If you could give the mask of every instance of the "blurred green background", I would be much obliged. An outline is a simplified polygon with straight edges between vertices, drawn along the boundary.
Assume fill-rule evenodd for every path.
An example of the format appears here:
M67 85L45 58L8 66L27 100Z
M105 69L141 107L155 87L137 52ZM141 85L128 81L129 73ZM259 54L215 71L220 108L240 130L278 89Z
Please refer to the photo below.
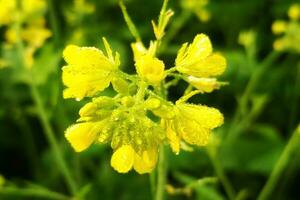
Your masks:
M166 37L169 42L159 56L165 60L167 66L172 66L177 51L182 43L190 42L198 32L208 34L216 51L222 52L227 59L228 67L225 73L220 79L230 84L212 93L193 97L190 102L204 104L218 108L225 115L225 123L212 134L216 137L216 143L206 148L196 148L191 152L182 151L179 155L174 155L168 147L167 153L168 166L166 199L185 199L216 200L229 199L226 189L219 179L218 165L223 171L228 179L237 199L256 199L281 155L289 140L300 121L300 63L299 51L287 51L279 53L274 56L273 43L277 37L272 34L271 27L273 22L279 19L288 20L287 10L297 0L211 0L203 7L210 15L210 19L205 22L199 16L199 11L183 6L183 0L170 0L168 7L174 9L175 15L167 29ZM117 0L85 0L85 6L76 6L72 0L48 0L45 13L46 25L53 35L35 52L31 74L34 78L40 102L33 101L28 72L16 63L0 68L0 199L47 199L42 196L35 196L34 192L56 191L64 196L53 196L48 199L69 199L70 194L54 158L45 133L45 120L49 121L67 164L78 186L78 199L118 199L122 200L143 199L153 199L148 175L140 175L134 172L119 174L110 167L111 148L107 145L95 145L80 154L74 152L64 137L64 130L78 118L78 111L88 100L77 102L73 100L63 100L62 95L61 67L65 64L62 58L62 50L68 44L74 44L102 48L101 37L105 35L113 48L121 54L121 67L125 72L134 73L134 68L130 43L134 41L125 23ZM294 150L288 157L288 163L276 181L270 199L277 200L295 200L300 198L299 186L300 174L300 155L299 150ZM128 0L124 2L146 45L154 36L150 21L157 18L162 4L162 0ZM6 50L5 26L0 26L1 58L14 60L17 56L16 50ZM239 34L245 30L252 30L257 38L248 49L238 43ZM182 94L187 85L181 81L178 86L170 88L169 99L176 101ZM257 77L246 102L242 100L253 76ZM216 181L196 182L206 177L216 177ZM260 71L264 64L269 65L265 71ZM41 106L45 117L39 115ZM241 101L245 107L240 109ZM108 88L107 95L112 91ZM229 136L231 142L226 142Z

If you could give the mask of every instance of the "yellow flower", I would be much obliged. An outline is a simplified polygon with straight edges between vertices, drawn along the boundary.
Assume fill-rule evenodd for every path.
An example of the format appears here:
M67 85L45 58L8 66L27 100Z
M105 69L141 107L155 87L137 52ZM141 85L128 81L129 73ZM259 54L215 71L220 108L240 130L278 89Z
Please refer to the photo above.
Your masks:
M88 96L88 97L92 96L108 87L111 81L114 76L114 71L118 69L119 64L118 53L114 60L105 56L102 51L96 48L92 47L80 47L73 45L68 45L63 52L64 58L68 65L63 67L63 82L68 88L64 90L64 98L74 98L81 99L84 97Z
M163 61L149 55L145 55L145 56L140 57L135 64L137 71L138 75L144 80L150 84L155 85L159 84L164 78L165 77L164 70L165 66L163 62Z
M102 126L102 123L90 122L86 122L84 123L79 123L72 126L67 129L65 133L65 136L72 146L76 152L80 152L88 148L92 143L96 141L97 135L100 131Z
M41 27L32 26L27 28L22 31L22 37L28 44L28 45L33 47L38 48L42 46L46 40L47 39L52 35L50 30L46 29L47 28Z
M281 20L279 20L275 21L272 25L272 32L275 34L280 34L285 32L287 28L287 23L285 21Z
M120 147L113 153L111 160L111 165L114 169L120 173L126 173L132 169L133 167L138 173L142 174L151 172L155 166L157 162L157 150L153 149L147 150L142 152L140 156L131 145L124 145Z
M13 15L15 14L14 12L16 8L16 1L14 0L0 0L0 28L2 24L3 25L6 25L12 22L13 21L15 16Z
M202 92L210 93L211 92L216 89L219 89L221 85L221 83L216 80L218 79L214 78L199 78L191 76L188 77L188 82L196 88Z
M175 62L176 68L179 72L197 77L208 77L215 76L219 75L223 73L226 67L226 60L221 54L217 53L212 53L212 46L210 40L206 35L202 34L198 34L195 38L192 44L185 43L178 52L177 57Z
M24 17L33 17L33 15L39 14L44 12L46 8L46 1L44 0L22 0L21 2L22 14L26 16Z
M288 16L291 18L289 19L296 20L300 19L300 4L294 4L289 8L288 12Z
M256 33L252 30L247 30L249 31L244 31L240 32L238 39L238 43L242 45L247 48L248 47L253 46L255 43L256 37Z
M180 144L179 142L182 138L186 142L193 145L202 146L208 144L210 134L213 129L223 124L223 115L216 109L201 105L195 105L183 103L178 103L174 109L174 111L176 114L175 118L170 120L166 120L165 127L166 125L167 136L172 149L176 153L178 153Z

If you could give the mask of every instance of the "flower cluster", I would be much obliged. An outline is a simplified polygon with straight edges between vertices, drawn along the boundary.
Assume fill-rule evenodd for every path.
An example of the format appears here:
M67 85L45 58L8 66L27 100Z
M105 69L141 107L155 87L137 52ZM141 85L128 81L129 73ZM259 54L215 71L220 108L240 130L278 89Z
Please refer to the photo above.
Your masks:
M46 28L46 24L44 16L46 9L46 0L30 0L22 1L12 0L0 0L0 26L7 26L5 33L6 43L7 41L7 47L11 48L10 47L18 43L20 39L24 42L25 46L24 52L24 56L25 66L29 68L33 65L33 57L35 52L39 48L44 44L45 40L51 36L51 32Z
M209 5L209 0L182 0L181 3L183 8L184 8L191 11L191 12L195 13L195 14L201 22L206 22L210 20L211 16L211 15L208 9L207 8L208 3Z
M198 93L211 92L221 86L216 77L222 74L226 67L226 59L219 53L214 53L210 39L204 34L198 34L191 44L184 43L178 52L174 67L167 68L162 60L156 56L166 25L153 23L156 40L150 42L149 49L140 41L131 44L134 56L136 75L128 74L120 70L120 57L118 53L113 51L104 37L105 53L94 47L79 47L71 44L65 48L63 55L67 65L62 68L62 74L63 82L66 87L63 94L65 98L73 98L80 100L86 97L92 97L91 101L80 109L78 122L70 127L65 131L65 136L77 153L83 151L95 143L109 143L114 152L111 158L111 166L120 173L125 173L133 169L141 174L151 172L157 163L159 147L168 142L173 150L177 155L184 144L202 146L207 144L212 130L223 124L223 116L217 109L201 105L196 105L185 102L192 96ZM196 88L182 97L175 103L168 101L165 94L167 82L178 78L182 79L190 83L192 88ZM100 93L110 86L116 91L116 96L104 96ZM171 12L165 11L169 14L161 14L169 19ZM160 20L163 24L167 20ZM165 78L174 77L170 80Z
M297 52L300 52L300 21L299 23L300 17L300 4L295 4L290 7L288 11L289 21L279 20L275 21L272 25L272 32L277 35L281 35L281 37L275 40L274 45L273 43L274 49L281 51L286 50L293 50Z

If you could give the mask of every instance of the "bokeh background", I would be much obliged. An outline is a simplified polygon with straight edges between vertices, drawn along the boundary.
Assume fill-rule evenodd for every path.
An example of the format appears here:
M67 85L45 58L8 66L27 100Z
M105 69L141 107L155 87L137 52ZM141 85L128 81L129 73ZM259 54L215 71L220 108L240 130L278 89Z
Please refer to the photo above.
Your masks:
M235 194L235 199L256 199L288 144L293 133L300 121L300 82L299 29L292 43L298 48L289 48L279 52L274 50L273 43L279 36L274 35L271 29L273 22L280 19L290 21L287 13L290 7L297 0L212 0L208 1L170 0L168 7L173 9L175 14L167 29L165 46L160 55L170 67L182 42L191 42L196 34L203 33L209 35L216 51L222 52L227 59L228 67L221 80L230 83L213 93L192 97L191 102L204 104L220 109L225 117L225 124L213 133L215 142L204 148L195 148L191 151L182 151L179 155L175 155L167 148L167 183L165 199L184 199L217 200L229 199L223 175ZM118 199L122 200L143 199L153 199L149 177L132 172L125 174L119 174L110 167L111 148L107 145L95 145L80 154L74 152L64 137L64 130L78 118L78 111L88 100L78 101L62 99L61 67L65 64L62 58L62 50L68 44L72 44L102 48L101 37L105 36L113 48L121 54L121 67L125 72L134 73L134 66L130 44L134 40L125 23L117 0L48 0L42 14L45 20L45 27L51 31L51 35L34 52L33 63L29 70L14 62L19 55L14 44L9 43L6 32L10 24L0 26L1 65L0 74L0 199L70 199L70 194L55 160L45 132L48 124L54 132L60 150L78 186L77 199ZM274 187L269 198L275 200L295 200L300 198L299 188L300 172L300 145L294 145L288 156L287 162L277 180L272 183ZM124 2L145 43L154 38L150 20L157 19L163 0L126 0ZM180 97L185 89L187 83L179 82L178 86L170 88L169 99L174 101ZM39 97L37 102L31 89L32 79ZM36 193L49 193L53 195L36 195ZM104 92L109 95L111 88ZM36 37L32 34L31 39ZM58 193L63 195L54 196Z

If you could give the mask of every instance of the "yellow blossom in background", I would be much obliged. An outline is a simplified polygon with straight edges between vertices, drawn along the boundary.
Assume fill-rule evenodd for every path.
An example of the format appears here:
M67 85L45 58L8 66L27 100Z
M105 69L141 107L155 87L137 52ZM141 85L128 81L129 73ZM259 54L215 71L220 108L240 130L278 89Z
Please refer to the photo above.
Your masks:
M272 32L275 34L279 34L284 33L287 29L288 24L284 21L282 20L276 20L272 25Z
M252 46L255 45L256 37L256 33L252 30L247 30L249 31L244 31L240 32L238 39L238 43L241 45L242 45L247 48Z
M211 16L210 12L208 11L207 6L209 4L209 0L181 0L181 4L183 8L191 11L195 13L199 20L203 22L208 22L210 20Z
M64 91L64 98L74 98L81 99L87 96L92 96L108 87L111 81L114 76L114 71L118 68L119 64L118 56L115 57L115 60L110 59L104 55L102 51L94 47L79 47L74 45L70 45L65 48L63 53L65 61L69 64L63 67L63 83L68 87Z
M164 70L165 66L163 62L160 60L156 58L149 55L145 55L145 56L140 57L135 64L137 71L137 72L140 76L143 79L150 84L155 85L159 84L164 78Z
M0 0L0 28L2 25L6 25L10 23L15 19L14 12L16 8L16 1L14 0Z
M288 12L288 16L289 16L291 20L299 20L300 18L300 4L294 4L289 8Z
M52 34L50 30L46 28L46 22L43 15L45 14L46 8L46 0L26 0L20 1L20 5L17 6L18 0L0 0L0 25L5 25L7 26L5 31L6 47L13 48L19 41L23 43L24 49L23 60L24 58L24 66L29 69L31 68L34 62L34 55L38 48L42 47L45 42ZM16 24L21 27L18 32L16 28Z
M300 21L299 23L300 15L300 6L299 4L295 4L290 7L290 8L288 12L290 19L289 21L277 20L272 24L272 32L277 35L281 35L276 39L273 44L274 49L278 51L285 51L290 50L298 52L300 52Z
M33 18L37 15L43 14L46 8L46 0L22 0L21 3L21 13L26 17L33 17Z

